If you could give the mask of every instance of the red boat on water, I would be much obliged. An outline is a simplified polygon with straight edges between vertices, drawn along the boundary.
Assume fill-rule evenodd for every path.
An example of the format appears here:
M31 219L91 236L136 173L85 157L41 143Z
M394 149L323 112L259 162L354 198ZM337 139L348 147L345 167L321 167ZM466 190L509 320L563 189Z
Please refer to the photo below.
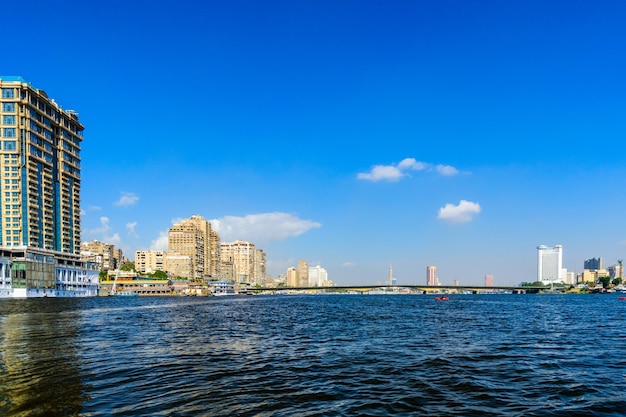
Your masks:
M449 297L445 296L437 296L436 299L438 301L448 301L449 299ZM626 297L625 298L626 300Z
M626 296L621 296L617 298L619 299L617 300L626 300Z

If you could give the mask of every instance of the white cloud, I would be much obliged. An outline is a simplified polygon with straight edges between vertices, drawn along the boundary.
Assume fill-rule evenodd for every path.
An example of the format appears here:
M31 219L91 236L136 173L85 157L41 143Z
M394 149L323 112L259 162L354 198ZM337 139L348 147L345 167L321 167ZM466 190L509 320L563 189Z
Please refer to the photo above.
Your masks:
M102 240L102 242L113 245L117 246L118 248L120 247L122 242L121 241L120 234L116 233L110 236L104 236Z
M341 265L344 267L355 267L356 265L356 263L352 262L345 262Z
M152 241L150 245L150 250L167 251L168 249L168 231L160 231L158 237L153 240Z
M418 161L417 161L413 158L405 158L405 159L401 161L398 165L401 169L409 169L418 171L423 170L430 168L431 164L426 163Z
M451 166L447 165L442 165L440 164L435 167L436 171L442 175L446 176L450 176L458 174L459 172L457 169Z
M96 239L104 243L111 244L120 247L122 243L119 233L109 234L112 232L111 228L109 224L109 218L103 215L100 219L100 227L93 229L86 230L85 233L86 236L90 236L94 239Z
M100 227L86 231L87 234L94 235L106 234L110 229L109 222L109 218L105 216L104 216L100 218Z
M258 244L267 243L273 241L279 241L298 236L312 229L321 227L321 224L313 221L300 219L292 214L279 212L267 213L253 214L242 217L232 216L225 216L219 219L210 220L211 225L220 235L220 240L225 241L243 240Z
M406 158L397 164L385 165L374 165L369 172L356 174L358 179L373 181L375 182L383 180L392 181L397 181L401 178L408 175L407 171L433 171L445 176L451 176L460 173L457 169L449 165L435 165L425 162L418 161L413 158Z
M115 206L121 207L125 207L134 205L139 201L139 197L137 194L128 192L121 192L121 196L119 200L114 203Z
M136 237L138 237L138 235L135 230L135 226L136 227L138 223L136 222L130 222L126 224L126 228L129 236Z
M461 223L471 221L474 215L480 213L481 209L480 204L464 200L461 200L458 205L448 204L438 210L438 218L442 220Z
M101 209L101 207L91 205L93 206L89 206L86 210L85 208L81 208L80 214L82 215L80 216L85 216L89 213L87 212L96 211L102 210Z
M357 176L358 179L362 179L366 180L377 181L381 180L396 181L405 175L400 169L394 166L374 165L369 173L359 173Z

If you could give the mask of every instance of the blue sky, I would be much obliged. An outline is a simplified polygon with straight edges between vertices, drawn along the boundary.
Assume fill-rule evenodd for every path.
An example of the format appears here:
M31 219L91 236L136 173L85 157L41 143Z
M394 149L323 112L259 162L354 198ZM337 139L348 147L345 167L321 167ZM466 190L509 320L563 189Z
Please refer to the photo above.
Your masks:
M2 14L6 47L0 74L20 75L66 108L76 110L86 127L83 145L83 241L96 239L120 246L132 258L136 249L166 249L164 236L174 220L200 214L212 221L224 241L250 240L267 253L269 274L276 276L302 259L324 266L337 284L367 284L386 280L390 263L399 284L425 283L427 265L437 265L441 283L481 284L486 273L495 275L495 285L509 285L536 279L536 246L562 244L565 268L580 272L585 258L602 256L609 265L626 256L625 82L626 2L542 1L115 1L103 2L23 2Z

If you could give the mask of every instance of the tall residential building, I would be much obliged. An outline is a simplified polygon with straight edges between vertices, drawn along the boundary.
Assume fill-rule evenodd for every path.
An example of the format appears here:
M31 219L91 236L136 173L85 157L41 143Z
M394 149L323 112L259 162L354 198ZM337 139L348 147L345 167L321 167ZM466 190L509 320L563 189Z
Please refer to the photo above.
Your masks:
M62 252L79 254L81 234L80 219L81 163L80 153L84 127L79 121L77 113L71 110L64 110L42 90L37 89L20 77L9 77L1 76L0 81L1 94L0 119L0 135L2 142L0 164L2 175L1 187L2 193L2 232L0 236L0 244L4 246L28 246Z
M188 256L191 260L191 270L186 278L199 280L211 278L211 224L203 217L198 215L194 215L187 219L183 220L171 227L168 232L168 255L173 255Z
M319 265L308 268L308 286L313 287L321 287L325 286L328 281L328 274L325 268L323 268Z
M140 250L135 252L135 271L142 273L153 273L157 271L166 271L166 257L167 253L163 251L153 250Z
M493 287L494 285L494 276L489 274L487 276L486 274L484 280L485 284L484 283L485 287Z
M233 276L234 282L252 284L261 284L256 275L256 267L255 262L258 260L254 243L238 240L234 242L222 242L220 246L221 268L226 269L230 267L233 269ZM221 279L226 279L223 275Z
M20 76L0 76L0 184L1 198L0 225L0 247L9 260L2 264L11 268L2 268L8 275L0 277L0 296L63 296L66 288L82 288L87 285L85 271L81 269L87 265L80 259L81 226L80 218L81 166L81 145L84 127L80 122L75 111L65 110L43 91L34 87ZM65 282L63 276L70 272L74 285ZM10 270L26 272L13 274ZM61 271L61 266L65 266L67 270ZM94 275L89 273L89 281Z
M221 279L220 268L221 263L220 260L220 237L217 231L211 229L210 236L210 259L209 274L213 280L217 279Z
M586 259L584 262L584 269L588 270L593 271L601 269L605 269L604 266L604 262L603 258L599 257L598 258L594 258Z
M298 285L298 273L296 268L294 267L289 267L286 272L285 285L288 287L297 287Z
M555 245L552 249L544 245L537 246L538 258L538 268L537 281L539 281L546 285L554 283L563 283L567 272L562 266L562 245Z
M193 274L194 270L194 263L192 257L188 255L185 255L168 253L165 256L165 262L166 272L175 279L183 278L192 279Z
M266 267L267 261L265 252L262 250L257 248L255 251L254 268L254 283L257 284L265 285L266 274Z
M309 285L309 268L308 263L304 260L300 260L298 264L297 270L298 274L298 286L301 287L308 287Z
M437 267L435 266L427 266L426 275L426 285L431 286L438 286L439 282L437 274Z

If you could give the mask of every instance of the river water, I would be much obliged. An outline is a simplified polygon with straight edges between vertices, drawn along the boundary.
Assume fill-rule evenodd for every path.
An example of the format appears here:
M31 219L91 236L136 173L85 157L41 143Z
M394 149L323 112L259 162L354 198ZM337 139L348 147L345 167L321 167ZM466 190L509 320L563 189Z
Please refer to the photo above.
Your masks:
M613 295L452 295L449 301L437 301L430 295L304 295L300 296L166 297L105 297L86 299L50 299L0 300L0 416L516 416L626 416L626 302Z

